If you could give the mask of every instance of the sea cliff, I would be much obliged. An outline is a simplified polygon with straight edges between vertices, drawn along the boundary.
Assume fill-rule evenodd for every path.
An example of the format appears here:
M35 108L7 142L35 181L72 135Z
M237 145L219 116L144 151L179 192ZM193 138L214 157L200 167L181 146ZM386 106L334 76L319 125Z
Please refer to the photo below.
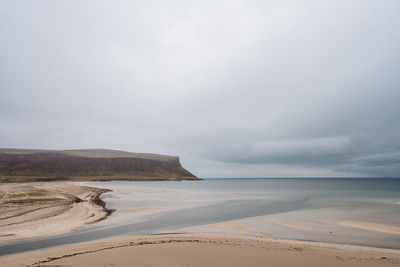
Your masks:
M96 149L74 150L41 150L19 149L0 149L0 177L1 181L19 182L38 181L71 180L83 181L98 180L197 180L198 178L182 167L178 157L154 154L135 153L113 150Z

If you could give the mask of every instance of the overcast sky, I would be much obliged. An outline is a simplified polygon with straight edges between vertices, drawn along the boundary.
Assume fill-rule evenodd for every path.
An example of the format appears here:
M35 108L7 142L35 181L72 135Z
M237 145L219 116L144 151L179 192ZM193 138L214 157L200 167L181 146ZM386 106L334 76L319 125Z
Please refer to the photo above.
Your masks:
M61 149L84 148L105 148L131 151L179 155L184 167L200 177L311 177L400 176L400 0L235 1L81 1L33 1L1 0L0 5L0 147Z

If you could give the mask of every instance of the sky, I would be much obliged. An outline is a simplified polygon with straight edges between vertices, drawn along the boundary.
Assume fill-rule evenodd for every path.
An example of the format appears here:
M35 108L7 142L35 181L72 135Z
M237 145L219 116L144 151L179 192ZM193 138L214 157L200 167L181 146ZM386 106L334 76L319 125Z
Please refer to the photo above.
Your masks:
M400 30L400 0L391 0L257 1L253 0L205 1L109 1L95 0L41 1L1 0L0 5L0 147L56 149L101 148L174 155L179 155L183 166L200 177L400 177Z

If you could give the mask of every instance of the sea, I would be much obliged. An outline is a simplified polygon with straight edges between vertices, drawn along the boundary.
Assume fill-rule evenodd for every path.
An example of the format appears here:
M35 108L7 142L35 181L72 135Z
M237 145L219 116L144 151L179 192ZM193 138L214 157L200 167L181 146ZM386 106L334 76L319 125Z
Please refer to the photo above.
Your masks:
M219 179L205 179L198 181L154 181L138 182L124 181L88 182L87 185L111 189L111 192L103 194L103 199L106 203L106 207L116 211L108 218L100 222L69 233L43 238L0 244L0 256L21 252L119 236L173 233L218 233L257 237L261 237L341 244L396 249L400 249L400 179L374 178L299 178L261 179L240 178L232 179L223 178Z

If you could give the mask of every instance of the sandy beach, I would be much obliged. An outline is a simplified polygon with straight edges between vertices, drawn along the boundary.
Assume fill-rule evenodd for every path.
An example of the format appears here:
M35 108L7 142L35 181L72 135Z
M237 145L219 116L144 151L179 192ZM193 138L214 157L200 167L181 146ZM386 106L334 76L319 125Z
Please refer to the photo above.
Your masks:
M85 186L79 183L67 182L38 182L36 183L8 183L0 185L0 242L6 242L52 235L68 232L78 229L88 224L97 222L105 218L110 212L102 206L102 202L99 197L106 190Z
M58 246L32 251L7 255L0 257L0 266L277 266L400 266L400 250L335 244L336 243L311 242L280 239L264 231L260 224L268 221L261 217L226 221L181 229L176 233L166 231L153 235L134 235L128 234L89 242ZM70 232L106 218L110 211L104 208L104 202L99 198L102 193L108 191L107 187L97 188L83 182L40 182L42 183L4 184L0 185L0 243ZM117 225L122 221L139 220L144 216L157 214L161 211L175 208L178 204L184 207L196 206L207 198L200 193L192 200L188 200L192 193L172 190L116 188L111 187L112 191L106 194L107 205L111 203L118 204L132 198L127 206L121 205L113 215L99 224L108 225ZM340 226L355 230L398 235L398 227L360 221L337 221ZM301 232L318 231L309 225L288 218L272 215L278 225ZM131 204L143 202L144 206L136 206ZM148 200L158 200L149 204Z
M260 238L238 237L222 235L176 234L168 235L132 236L115 238L25 253L0 258L0 266L276 266L327 266L400 266L400 254L398 250L375 249L362 247L293 241L289 241Z

